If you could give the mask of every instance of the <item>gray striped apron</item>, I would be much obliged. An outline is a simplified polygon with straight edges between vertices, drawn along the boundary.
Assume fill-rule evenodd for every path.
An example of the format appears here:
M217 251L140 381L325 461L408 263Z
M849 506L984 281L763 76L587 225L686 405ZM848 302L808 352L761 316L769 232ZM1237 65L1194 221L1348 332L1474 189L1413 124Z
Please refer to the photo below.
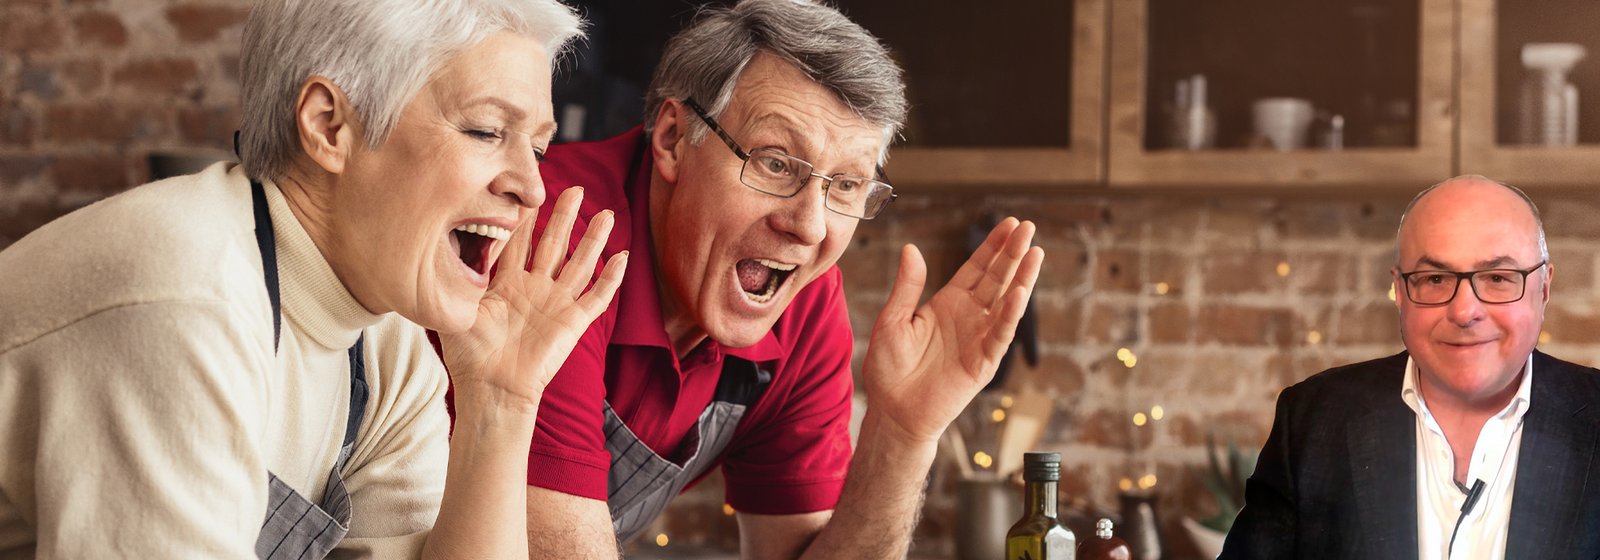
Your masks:
M659 456L637 438L607 403L604 407L606 446L612 457L608 479L608 503L617 540L625 543L639 534L665 509L669 501L689 484L714 466L729 444L739 421L764 391L771 380L771 374L747 360L726 355L713 400L699 416L694 430L684 438L675 457L687 457L681 465Z
M311 502L269 471L268 510L255 546L256 555L262 559L278 560L321 559L326 557L348 532L352 514L351 501L340 472L353 452L355 437L365 411L368 395L364 372L363 334L348 351L351 381L349 411L339 456L329 475L321 503ZM252 194L258 247L262 257L265 281L273 313L275 350L281 338L281 305L276 258L275 238L263 188L259 182L252 181Z

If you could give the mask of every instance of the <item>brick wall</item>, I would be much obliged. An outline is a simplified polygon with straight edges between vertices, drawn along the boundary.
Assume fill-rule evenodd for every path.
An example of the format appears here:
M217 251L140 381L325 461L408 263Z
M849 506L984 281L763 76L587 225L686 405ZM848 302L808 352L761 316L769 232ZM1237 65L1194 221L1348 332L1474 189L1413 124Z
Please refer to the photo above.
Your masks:
M0 247L7 244L55 216L148 179L147 154L229 149L237 120L239 35L249 3L243 0L217 0L189 3L140 0L7 0L0 4Z
M1170 194L1100 192L1046 195L932 195L907 193L883 219L863 224L843 262L860 347L890 284L901 243L917 242L929 259L933 285L943 284L965 256L967 226L993 214L1012 214L1038 221L1047 260L1035 301L1040 325L1041 365L1016 370L1002 392L1041 391L1054 397L1056 414L1040 447L1065 453L1064 494L1113 510L1120 481L1154 473L1168 541L1181 556L1189 547L1175 521L1182 515L1207 516L1214 506L1188 468L1204 463L1203 440L1209 431L1254 450L1264 440L1277 390L1329 366L1386 355L1400 349L1388 282L1393 230L1408 193L1315 196ZM130 0L9 0L0 6L0 248L62 213L147 180L149 153L226 149L237 118L237 40L247 1L161 2ZM1600 346L1587 337L1600 329L1596 267L1600 206L1590 197L1535 192L1545 211L1556 275L1544 349L1582 363L1600 363ZM721 511L721 482L714 478L681 500L662 528L673 536L672 545L734 546L733 521ZM936 471L917 550L937 554L949 551L955 504L952 468L943 462ZM1166 415L1141 427L1134 426L1132 416L1160 404ZM1125 347L1138 358L1131 369L1116 356Z

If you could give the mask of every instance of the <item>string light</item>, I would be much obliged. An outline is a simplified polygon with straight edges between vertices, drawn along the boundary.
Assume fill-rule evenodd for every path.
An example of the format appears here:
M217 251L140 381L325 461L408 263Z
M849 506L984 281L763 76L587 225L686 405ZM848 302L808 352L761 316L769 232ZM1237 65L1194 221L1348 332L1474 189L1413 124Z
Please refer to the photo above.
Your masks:
M999 423L1004 421L1006 417L1006 413L1004 409L998 408L995 408L992 413L991 416L994 422Z
M1119 483L1119 488L1123 491L1130 491L1133 487L1134 484L1132 479L1128 478L1122 478Z
M666 547L669 541L668 535L664 533L661 533L656 536L655 540L656 544L660 547Z
M975 464L982 468L986 469L991 467L993 463L993 458L988 454L982 451L978 451L974 455L973 459Z
M1148 420L1146 414L1142 412L1134 413L1132 420L1134 425L1140 427L1145 426Z
M1307 342L1312 345L1319 345L1323 340L1323 336L1321 332L1317 330L1311 330L1306 337Z
M1161 420L1164 416L1164 408L1160 405L1156 405L1151 408L1150 417L1151 419L1157 421Z
M1290 264L1286 261L1282 261L1277 265L1276 270L1278 276L1283 277L1287 277L1290 273L1291 269Z
M734 515L735 511L733 507L729 504L725 503L722 507L722 511L725 516L730 516Z
M1116 355L1116 359L1122 362L1126 368L1133 368L1137 362L1137 357L1135 353L1126 347L1122 347L1117 350Z
M1003 408L1009 408L1013 405L1014 401L1012 397L1007 395L1001 397L1000 406Z
M1542 331L1538 338L1538 344L1547 344L1551 341L1552 337L1548 331Z
M1159 295L1167 295L1170 290L1170 285L1166 282L1158 282L1155 287L1156 293Z
M1138 484L1140 489L1149 489L1154 487L1157 483L1157 477L1153 474L1147 474L1139 479Z

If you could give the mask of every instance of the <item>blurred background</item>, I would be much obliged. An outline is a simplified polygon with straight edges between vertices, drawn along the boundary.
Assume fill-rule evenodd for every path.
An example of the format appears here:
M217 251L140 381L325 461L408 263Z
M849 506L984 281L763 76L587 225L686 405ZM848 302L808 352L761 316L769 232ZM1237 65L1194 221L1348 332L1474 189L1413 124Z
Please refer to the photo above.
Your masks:
M1278 391L1327 367L1400 351L1389 271L1398 215L1414 192L1453 175L1476 172L1526 188L1543 209L1556 276L1541 348L1568 360L1600 364L1600 285L1596 282L1600 227L1600 61L1589 60L1600 4L1579 0L1509 4L1492 0L1017 0L999 3L896 0L842 0L836 5L886 42L906 69L913 115L887 169L901 197L884 217L862 224L842 261L859 350L890 285L900 245L914 242L928 255L932 280L946 280L969 251L972 233L1006 214L1036 220L1048 256L1030 320L1002 377L958 420L933 469L913 557L949 558L1021 515L1013 476L1023 449L1062 452L1062 502L1081 539L1092 516L1113 516L1142 558L1199 558L1210 554L1201 521L1225 528L1241 479L1266 436ZM248 0L5 0L0 6L0 249L55 217L141 183L227 155L238 119L238 42ZM564 141L603 138L639 123L640 98L664 39L691 17L700 1L574 1L592 23L591 38L560 69L554 99ZM737 528L715 475L679 499L651 532L630 546L632 557L728 558L737 548Z

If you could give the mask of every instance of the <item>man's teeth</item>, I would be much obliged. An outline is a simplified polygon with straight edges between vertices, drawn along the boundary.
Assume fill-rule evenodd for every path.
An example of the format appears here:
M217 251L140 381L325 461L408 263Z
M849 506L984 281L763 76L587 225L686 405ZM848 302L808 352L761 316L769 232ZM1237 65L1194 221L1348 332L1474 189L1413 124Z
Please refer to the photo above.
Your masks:
M766 303L773 298L786 275L798 267L794 264L787 264L760 258L754 258L753 261L776 272L769 274L767 282L760 293L752 293L741 290L745 297L756 303Z
M775 281L769 281L763 290L761 294L754 294L742 291L746 298L757 303L766 303L772 299L776 292L777 282Z
M468 225L456 226L455 230L491 238L497 240L505 240L510 238L511 230L505 228L487 224L466 224Z
M760 258L756 258L755 260L762 265L772 269L785 272L794 270L798 265L793 264L786 264Z

